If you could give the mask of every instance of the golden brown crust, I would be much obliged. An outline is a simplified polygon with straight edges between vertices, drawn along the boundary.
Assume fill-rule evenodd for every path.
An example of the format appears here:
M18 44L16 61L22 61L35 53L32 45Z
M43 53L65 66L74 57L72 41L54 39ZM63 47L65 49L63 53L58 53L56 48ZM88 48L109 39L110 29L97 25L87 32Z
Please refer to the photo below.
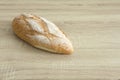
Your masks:
M34 15L26 16L28 14L24 15L23 14L19 16L14 19L12 23L13 30L18 37L32 45L32 46L43 49L57 53L70 54L73 52L73 49L71 44L68 39L64 35L62 31L61 32L60 34L63 35L63 39L57 35L53 33L50 33L50 29L47 27L49 27L47 23L48 22L44 22L46 21ZM28 19L33 20L39 25L38 27L40 26L43 30L43 32L38 31L40 30L35 30L33 26L35 25L31 25L32 23L31 24L26 20L30 20ZM39 35L40 37L42 36L44 37L45 36L49 43L43 43L45 42L41 40L41 37L40 39L40 41L38 37ZM64 40L68 41L63 43L64 42L62 42L64 38L66 39ZM35 37L35 39L32 38ZM36 26L35 27L36 29ZM30 37L31 36L33 37Z

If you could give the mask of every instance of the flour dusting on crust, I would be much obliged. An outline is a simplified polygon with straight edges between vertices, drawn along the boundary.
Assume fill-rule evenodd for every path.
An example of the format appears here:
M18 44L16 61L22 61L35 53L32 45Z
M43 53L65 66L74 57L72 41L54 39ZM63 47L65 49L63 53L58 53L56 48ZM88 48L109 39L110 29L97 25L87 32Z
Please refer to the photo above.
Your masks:
M42 17L39 18L42 19L47 25L42 27L37 21L36 23L36 20L32 19L28 19L30 18L26 19L29 24L30 24L34 31L35 30L39 32L44 34L42 35L34 35L28 36L34 39L39 40L41 42L46 44L50 44L50 42L56 45L62 45L64 48L66 45L72 48L72 44L71 43L65 36L62 32L63 31L59 31L61 30L54 24L46 19ZM57 36L57 37L52 38L50 37L46 37L45 35L44 28L43 27L47 27L49 32L48 31L48 35L51 34L53 34Z
M29 24L31 25L32 29L41 33L45 32L44 31L44 30L40 24L38 24L38 22L36 20L32 19L26 19Z
M32 35L34 36L30 35L26 35L29 37L34 40L37 40L45 44L50 44L50 42L48 38L42 35Z
M46 19L42 17L40 17L47 25L48 30L49 28L50 33L51 33L59 37L65 37L65 36L59 29L56 25Z

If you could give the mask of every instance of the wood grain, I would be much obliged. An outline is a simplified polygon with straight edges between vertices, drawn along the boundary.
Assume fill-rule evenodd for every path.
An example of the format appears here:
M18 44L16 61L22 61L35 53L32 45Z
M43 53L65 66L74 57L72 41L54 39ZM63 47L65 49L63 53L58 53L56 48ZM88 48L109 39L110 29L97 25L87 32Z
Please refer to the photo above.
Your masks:
M119 37L120 31L120 1L118 0L0 0L0 80L120 80L120 35ZM37 49L24 42L15 36L12 30L11 25L12 19L16 16L20 14L21 13L31 13L42 16L53 22L61 28L68 36L71 40L73 44L75 50L74 54L70 55L64 55L54 54Z

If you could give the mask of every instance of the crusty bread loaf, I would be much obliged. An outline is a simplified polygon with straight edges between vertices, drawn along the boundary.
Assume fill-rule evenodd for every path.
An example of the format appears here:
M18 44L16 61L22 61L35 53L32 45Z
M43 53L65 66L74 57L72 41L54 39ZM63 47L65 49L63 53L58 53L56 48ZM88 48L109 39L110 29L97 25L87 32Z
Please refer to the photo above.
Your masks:
M69 54L73 52L73 48L71 42L69 40L59 28L54 24L46 19L42 17L40 17L30 14L22 14L16 17L15 18L12 23L13 30L18 37L35 47L38 48L53 52L58 53Z

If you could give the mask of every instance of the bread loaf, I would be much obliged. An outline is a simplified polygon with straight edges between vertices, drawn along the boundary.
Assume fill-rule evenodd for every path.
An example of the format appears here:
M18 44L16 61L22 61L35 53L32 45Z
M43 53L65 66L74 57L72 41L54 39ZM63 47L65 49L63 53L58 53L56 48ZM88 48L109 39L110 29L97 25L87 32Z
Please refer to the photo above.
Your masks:
M29 14L22 14L14 18L13 22L12 23L12 27L14 32L18 37L35 47L38 48L53 52L55 53L70 54L73 52L73 48L71 43L70 41L62 31L53 23L42 17L39 17L35 15Z

